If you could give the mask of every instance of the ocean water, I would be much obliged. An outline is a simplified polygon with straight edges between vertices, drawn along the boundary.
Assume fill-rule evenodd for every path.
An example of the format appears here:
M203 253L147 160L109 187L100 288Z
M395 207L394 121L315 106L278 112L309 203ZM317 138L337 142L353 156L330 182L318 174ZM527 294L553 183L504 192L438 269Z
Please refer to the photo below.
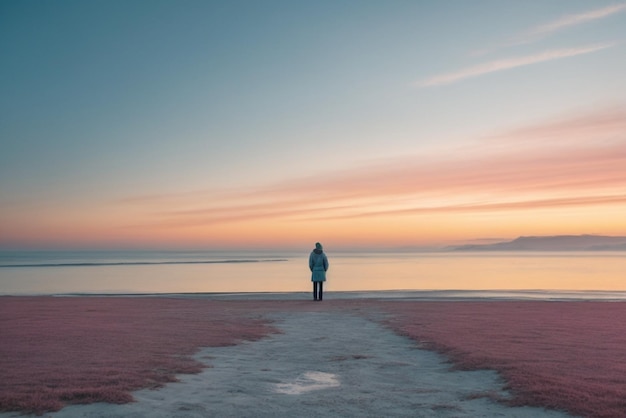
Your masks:
M581 299L626 300L626 252L363 252L329 252L330 267L325 288L327 296L338 295L345 297L384 297L429 299L488 298L511 299ZM264 297L273 294L284 297L286 293L299 294L310 290L310 273L307 265L309 252L134 251L1 251L0 256L0 295L141 294L216 294L249 293Z

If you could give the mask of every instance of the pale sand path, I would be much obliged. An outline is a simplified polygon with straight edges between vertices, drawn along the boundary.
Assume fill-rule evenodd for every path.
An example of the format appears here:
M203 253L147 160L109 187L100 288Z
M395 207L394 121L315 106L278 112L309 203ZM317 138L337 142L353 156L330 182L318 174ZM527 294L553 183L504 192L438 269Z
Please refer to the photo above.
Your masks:
M319 313L284 313L271 316L283 334L276 334L255 342L247 342L236 346L204 349L196 357L211 366L200 374L180 376L181 382L170 384L160 390L142 390L134 394L137 402L124 405L99 404L71 406L49 416L56 417L319 417L323 416L358 417L566 417L566 414L537 408L510 408L485 398L469 399L470 395L490 391L501 392L504 383L494 371L463 372L450 370L450 365L438 354L416 348L415 342L397 335L379 324L351 314Z

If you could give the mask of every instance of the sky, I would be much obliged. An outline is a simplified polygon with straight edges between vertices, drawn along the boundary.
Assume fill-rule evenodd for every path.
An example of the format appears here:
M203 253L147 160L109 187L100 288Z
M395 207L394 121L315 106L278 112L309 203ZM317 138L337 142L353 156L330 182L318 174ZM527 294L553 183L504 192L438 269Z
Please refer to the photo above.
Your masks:
M5 0L0 5L0 249L114 248L209 249L311 248L318 240L331 249L429 247L513 239L521 235L599 234L626 235L626 1L585 0L315 1Z

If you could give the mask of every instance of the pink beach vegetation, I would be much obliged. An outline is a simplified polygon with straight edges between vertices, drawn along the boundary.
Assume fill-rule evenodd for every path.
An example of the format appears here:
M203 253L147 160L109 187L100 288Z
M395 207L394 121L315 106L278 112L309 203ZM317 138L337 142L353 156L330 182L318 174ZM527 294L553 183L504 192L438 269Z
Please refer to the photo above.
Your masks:
M255 340L275 330L264 321L250 314L253 310L235 302L222 303L218 301L156 298L121 298L105 297L57 298L47 297L17 298L5 297L0 299L0 411L19 411L40 414L61 409L65 404L101 402L125 403L133 400L131 392L143 388L157 388L168 382L176 381L176 374L200 372L203 365L191 357L200 347L232 345L242 340Z
M255 340L276 331L268 322L266 314L273 312L308 311L328 311L361 315L382 321L396 332L414 339L419 347L437 351L448 357L454 368L465 370L490 369L500 372L512 396L502 397L496 393L478 393L474 395L517 406L526 405L565 411L576 416L604 418L626 416L626 303L596 302L433 302L366 300L330 300L318 305L305 301L221 301L198 299L96 297L74 298L35 297L31 298L0 297L0 411L42 412L59 410L66 404L99 402L122 403L133 401L132 391L144 388L157 388L176 379L176 374L199 372L204 366L191 357L201 347L231 345L243 340Z
M395 330L418 341L422 347L436 350L447 356L457 368L465 370L490 369L498 371L506 381L513 398L499 400L509 404L538 406L565 411L576 416L605 418L626 416L626 304L618 302L447 302L393 302L384 304L384 309L394 315L387 323Z

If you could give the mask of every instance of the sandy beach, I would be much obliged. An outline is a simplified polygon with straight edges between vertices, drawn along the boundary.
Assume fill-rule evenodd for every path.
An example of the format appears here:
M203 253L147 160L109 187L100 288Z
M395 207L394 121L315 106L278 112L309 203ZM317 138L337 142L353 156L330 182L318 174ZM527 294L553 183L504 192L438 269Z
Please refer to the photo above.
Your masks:
M30 406L32 412L52 417L210 417L367 416L458 417L498 416L511 417L619 416L624 383L609 377L604 389L594 373L605 374L602 356L590 363L570 364L570 351L577 357L580 343L566 338L576 329L588 338L595 338L585 327L598 328L589 313L596 312L597 323L605 323L607 316L623 315L623 304L526 302L420 302L335 299L319 303L306 300L215 300L180 298L1 298L3 330L13 337L0 345L4 366L0 404L5 411L0 418L23 416ZM22 357L21 369L39 368L26 377L9 367L8 351L25 337L42 350L58 349L42 362ZM73 339L42 330L38 340L32 324L42 320L63 334L63 323L83 311L82 328ZM527 317L534 323L533 312L550 322L550 313L563 334L556 344L547 337L554 329L535 326L531 333L523 320L517 330L507 318ZM624 352L623 347L603 329L606 345L598 340L594 347L617 360ZM102 337L97 346L86 346L63 358L63 350L95 338L96 333ZM61 402L44 404L25 395L38 390ZM577 312L586 307L587 324L575 323ZM182 359L184 364L158 363L163 357ZM539 382L539 390L528 382L516 380L520 375ZM535 373L534 363L551 373L548 377ZM528 342L526 350L514 349L523 336ZM133 364L145 361L134 379ZM579 375L567 376L566 369L580 369ZM591 379L603 395L589 389ZM79 365L74 375L66 370L75 363ZM556 362L546 352L559 350ZM60 373L67 373L66 381L53 379ZM482 327L484 337L470 338ZM46 357L43 352L32 351L29 356ZM537 344L546 346L544 351L532 351ZM7 318L17 321L14 328L8 327ZM584 399L572 397L586 390ZM155 369L163 379L155 382ZM58 368L44 370L56 361ZM30 331L24 322L30 316ZM617 402L608 395L613 389ZM570 380L565 386L559 376ZM81 353L87 356L81 367ZM114 378L102 380L102 373ZM87 366L98 362L97 369ZM569 322L571 330L562 328ZM21 385L22 394L14 388Z

